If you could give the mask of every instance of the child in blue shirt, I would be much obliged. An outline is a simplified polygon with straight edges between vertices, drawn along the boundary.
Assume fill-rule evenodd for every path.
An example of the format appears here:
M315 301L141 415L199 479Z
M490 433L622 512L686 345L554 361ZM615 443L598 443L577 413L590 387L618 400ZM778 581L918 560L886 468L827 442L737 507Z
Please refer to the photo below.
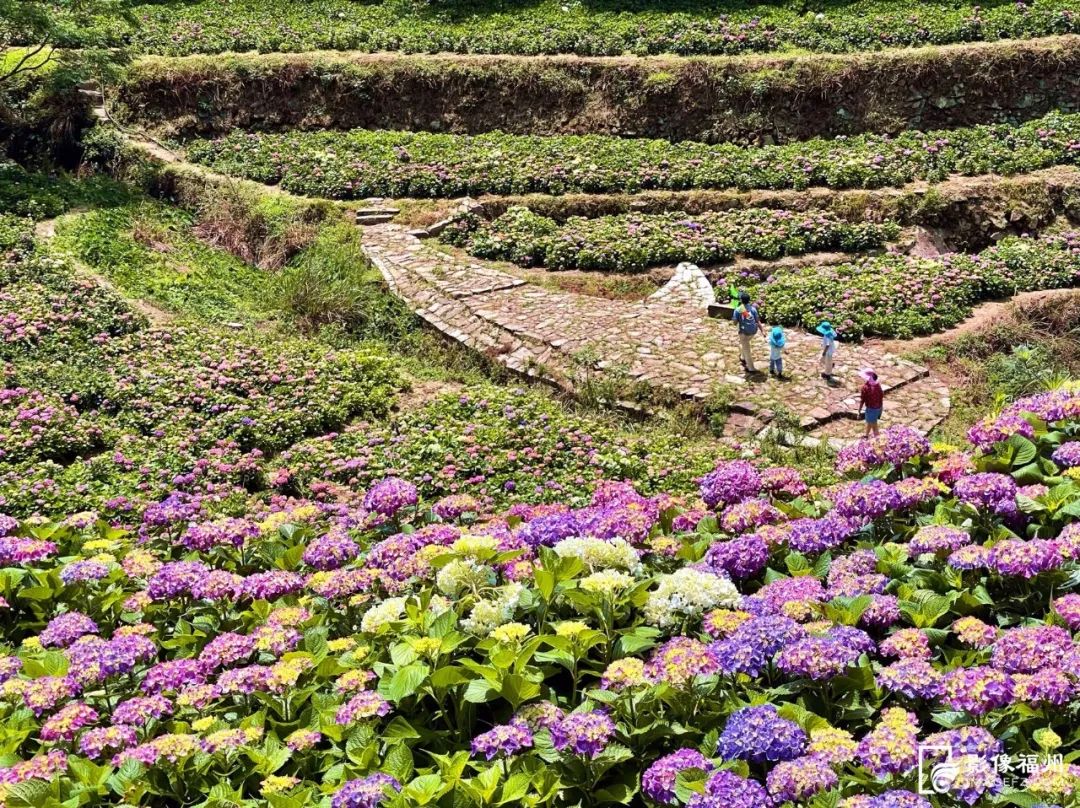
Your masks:
M779 379L783 379L783 351L786 345L786 339L783 330L780 326L774 326L771 330L768 340L770 352L770 361L769 366L770 374Z

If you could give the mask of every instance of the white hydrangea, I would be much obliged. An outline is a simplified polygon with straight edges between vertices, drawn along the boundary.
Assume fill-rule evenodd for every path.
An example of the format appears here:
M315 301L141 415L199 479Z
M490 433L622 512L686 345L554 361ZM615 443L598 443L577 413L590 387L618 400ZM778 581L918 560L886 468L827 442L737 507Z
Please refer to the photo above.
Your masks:
M706 611L716 608L732 608L738 605L741 598L733 583L725 577L688 567L684 567L669 575L660 576L658 588L650 593L644 609L644 615L647 622L661 628L673 626L683 618L700 616Z
M384 600L374 606L365 613L361 622L361 631L367 633L373 633L384 625L404 618L406 599L402 597L392 597Z
M498 550L499 541L496 537L483 535L479 536L473 535L467 535L455 540L449 548L454 552L461 555L480 557L488 557L493 552Z
M581 579L580 584L581 589L593 593L598 593L606 595L613 595L623 591L634 585L635 581L633 576L617 570L602 570L593 573Z
M591 572L603 569L621 569L634 572L641 568L639 553L624 539L618 538L607 540L590 537L573 537L559 541L553 548L556 554L562 557L574 557L580 559Z
M436 583L440 592L449 597L456 597L465 592L474 592L492 583L493 576L490 568L471 559L454 559L440 569L436 577Z
M462 628L471 633L482 636L488 636L498 627L512 620L515 611L520 602L524 589L520 583L512 583L498 589L495 597L478 601L473 607L468 617L461 621Z

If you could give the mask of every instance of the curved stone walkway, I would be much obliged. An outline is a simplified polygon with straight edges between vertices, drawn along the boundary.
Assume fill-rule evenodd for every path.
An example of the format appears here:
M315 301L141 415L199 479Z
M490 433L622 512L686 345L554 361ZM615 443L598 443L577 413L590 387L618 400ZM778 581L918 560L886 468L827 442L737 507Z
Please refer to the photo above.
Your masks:
M869 346L839 345L832 386L820 378L818 369L819 338L801 331L789 330L784 368L792 378L781 382L764 375L748 377L741 372L737 337L732 324L707 318L699 306L679 295L636 302L616 301L545 289L452 250L420 240L399 225L383 224L363 228L364 250L394 291L434 328L516 372L543 379L573 392L590 383L606 383L596 389L615 390L625 399L646 385L650 392L705 402L716 391L731 400L728 430L733 434L752 434L767 426L783 408L812 436L840 443L858 436L863 426L856 419L859 368L874 367L886 389L886 424L905 423L927 433L948 414L949 389L919 365ZM755 347L760 370L767 370L767 348L763 338Z

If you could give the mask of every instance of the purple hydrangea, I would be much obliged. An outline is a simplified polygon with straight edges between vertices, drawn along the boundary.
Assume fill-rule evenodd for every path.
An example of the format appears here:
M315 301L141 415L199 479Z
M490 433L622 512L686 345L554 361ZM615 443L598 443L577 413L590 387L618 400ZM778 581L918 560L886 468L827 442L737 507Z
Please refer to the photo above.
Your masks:
M79 560L65 565L61 570L59 576L62 582L67 585L84 582L91 582L101 580L109 574L110 569L108 565L99 561L87 560Z
M1053 461L1059 466L1065 468L1070 468L1080 465L1080 441L1070 441L1063 444L1056 449L1051 456Z
M83 636L89 634L96 634L99 630L97 624L88 616L80 612L72 611L59 615L51 620L46 627L39 635L40 644L45 647L67 647Z
M725 542L717 542L711 545L704 558L704 562L715 571L727 573L731 577L737 579L749 578L762 571L768 563L769 549L764 540L756 534L750 534Z
M767 774L767 785L769 794L773 797L774 804L790 801L804 801L815 794L832 788L838 784L839 778L827 760L812 755L793 760L780 762Z
M859 473L863 474L874 468L886 465L896 467L930 452L930 444L922 433L911 427L903 425L897 425L888 428L876 436L857 441L841 449L837 456L836 469L841 474Z
M908 543L908 551L914 555L925 554L946 555L959 549L971 543L972 539L966 531L949 525L926 525L919 528Z
M1034 673L1045 668L1056 667L1060 661L1073 647L1071 635L1065 629L1055 626L1044 625L1010 629L1001 635L993 645L991 664L998 669L1010 673Z
M533 744L533 734L524 721L513 719L510 723L496 726L472 740L471 747L473 754L481 756L490 761L500 754L507 757L515 754L523 749L531 748Z
M1028 540L1006 539L996 543L989 551L988 566L1000 575L1030 579L1041 573L1060 567L1064 562L1058 545L1053 540L1035 539Z
M806 733L795 723L779 716L775 707L770 704L739 709L729 717L718 743L718 755L727 761L739 759L754 763L775 762L794 759L803 754L807 741Z
M979 509L999 513L1009 512L1011 508L1015 508L1017 488L1015 480L1009 475L991 472L968 474L956 481L953 492L959 500Z
M375 808L387 796L388 790L401 791L401 785L394 777L380 772L376 772L365 777L346 781L331 798L331 808Z
M861 652L831 637L807 637L782 649L777 655L775 661L778 669L790 676L815 680L827 680L843 674L847 669L858 661Z
M877 677L878 686L883 689L900 694L910 699L934 699L940 692L942 675L932 664L923 659L907 658L894 663L881 669Z
M368 490L363 501L363 507L367 510L391 518L404 508L415 506L418 501L418 493L415 485L396 477L388 477L377 483Z
M701 479L699 488L702 499L709 508L731 505L756 496L762 490L762 482L760 474L750 463L742 460L737 460L722 463Z
M178 540L180 545L190 550L206 552L218 547L241 548L246 542L259 536L260 530L258 525L248 520L239 518L226 518L214 521L191 524Z
M571 713L551 728L551 738L555 749L593 758L600 754L605 748L615 732L615 724L605 712L599 711Z
M209 568L204 564L198 561L174 561L162 565L150 578L147 585L147 593L153 600L166 600L183 596L192 596L194 588L203 581L209 572Z
M171 702L163 696L156 695L147 697L135 697L122 702L115 707L112 716L113 723L119 724L142 727L149 723L149 721L162 718L172 714L173 706Z
M839 487L830 497L834 505L833 513L847 519L863 521L876 519L899 507L899 497L892 485L881 480L873 480L869 482L855 482Z
M726 770L718 770L712 774L706 784L705 794L693 794L687 802L687 808L763 808L771 803L764 787L756 781L744 778L733 772Z
M1011 676L988 666L975 666L967 668L957 668L947 673L943 678L942 685L941 701L951 709L965 711L974 715L982 715L992 710L1006 706L1012 702L1014 694L1014 686Z
M860 529L862 523L840 514L832 513L820 519L800 518L787 524L787 543L790 548L801 553L818 554L831 550L843 544Z
M641 783L642 793L653 801L663 804L673 804L676 798L675 785L679 773L688 769L700 769L708 772L714 768L711 762L696 749L684 748L660 758L656 761L642 774Z
M157 649L153 641L147 637L133 634L115 636L107 641L94 637L85 637L65 650L65 654L70 664L71 675L83 685L97 684L115 676L129 674L133 672L139 662L146 662L155 658L157 654Z

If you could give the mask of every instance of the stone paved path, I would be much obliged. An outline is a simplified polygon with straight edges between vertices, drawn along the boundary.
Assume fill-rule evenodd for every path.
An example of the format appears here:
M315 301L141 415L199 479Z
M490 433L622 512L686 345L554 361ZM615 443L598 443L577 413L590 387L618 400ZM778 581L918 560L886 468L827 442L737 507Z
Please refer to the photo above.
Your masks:
M874 367L886 390L887 423L906 423L927 432L949 412L949 390L923 367L872 347L841 344L837 351L834 385L821 380L818 369L819 338L790 329L784 365L792 378L780 382L763 375L747 377L739 366L737 338L732 324L707 318L699 307L678 298L635 302L615 301L541 288L455 251L416 238L399 225L385 224L363 228L364 250L394 290L431 326L511 369L572 390L591 380L619 381L628 388L644 384L655 390L702 402L720 386L727 387L733 413L728 425L732 432L756 432L768 423L780 406L791 412L812 436L847 441L862 432L856 419L859 368ZM760 370L767 370L767 348L763 338L754 344Z

